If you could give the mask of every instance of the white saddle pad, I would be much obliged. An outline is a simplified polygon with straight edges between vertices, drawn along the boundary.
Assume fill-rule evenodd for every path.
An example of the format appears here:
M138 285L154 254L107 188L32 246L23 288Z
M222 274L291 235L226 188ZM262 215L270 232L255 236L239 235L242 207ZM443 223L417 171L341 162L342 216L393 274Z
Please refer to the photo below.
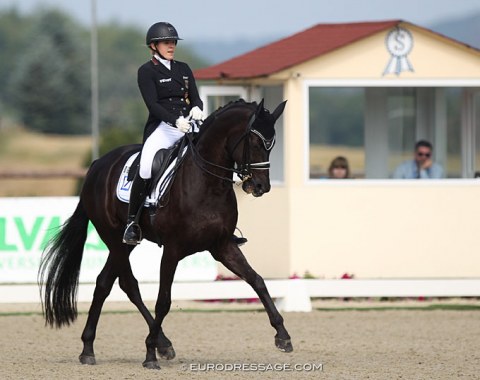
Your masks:
M121 202L129 203L131 188L133 181L128 181L128 174L132 164L136 157L138 156L139 152L138 152L129 157L122 171L118 182L116 191L117 197ZM145 202L145 206L156 205L158 201L167 187L171 179L170 173L177 162L178 158L175 158L165 171L153 190L151 194L147 197ZM181 157L185 154L187 147L185 147L182 152Z

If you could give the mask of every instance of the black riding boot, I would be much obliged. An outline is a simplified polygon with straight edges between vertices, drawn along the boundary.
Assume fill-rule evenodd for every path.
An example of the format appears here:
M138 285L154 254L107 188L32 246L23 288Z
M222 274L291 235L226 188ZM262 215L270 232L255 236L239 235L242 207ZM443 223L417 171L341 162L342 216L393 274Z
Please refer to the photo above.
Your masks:
M239 237L235 235L233 235L232 238L233 242L240 246L244 245L248 240L244 237Z
M130 245L138 245L142 239L142 233L139 222L146 196L146 192L149 181L141 178L137 173L134 179L132 185L129 204L127 224L123 238L123 243Z
M233 242L239 246L241 246L245 244L248 240L243 236L243 234L238 227L235 229L239 231L241 236L239 237L234 234L233 234L232 238L231 238Z

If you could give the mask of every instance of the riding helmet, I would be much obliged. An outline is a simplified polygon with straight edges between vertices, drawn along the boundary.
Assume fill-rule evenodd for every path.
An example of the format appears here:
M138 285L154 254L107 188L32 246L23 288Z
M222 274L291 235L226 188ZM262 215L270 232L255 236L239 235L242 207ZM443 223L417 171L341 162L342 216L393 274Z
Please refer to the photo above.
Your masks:
M176 40L174 41L182 40L182 38L179 38L178 34L174 26L167 22L157 22L150 27L147 32L146 37L146 45L148 46L152 42L164 40Z

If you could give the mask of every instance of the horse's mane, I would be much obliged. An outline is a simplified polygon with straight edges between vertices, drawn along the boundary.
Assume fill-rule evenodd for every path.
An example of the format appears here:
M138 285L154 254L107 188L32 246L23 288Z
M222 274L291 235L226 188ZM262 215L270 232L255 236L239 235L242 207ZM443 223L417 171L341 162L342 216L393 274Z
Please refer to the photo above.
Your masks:
M239 107L251 107L253 111L257 106L257 102L247 102L241 98L236 100L231 101L225 105L220 107L209 115L204 121L200 129L199 138L202 134L202 132L206 130L214 121L217 117L230 110Z
M210 115L216 117L229 110L232 108L240 106L250 106L255 108L257 107L257 103L255 101L250 103L246 102L243 98L241 98L230 102L225 105L220 107Z

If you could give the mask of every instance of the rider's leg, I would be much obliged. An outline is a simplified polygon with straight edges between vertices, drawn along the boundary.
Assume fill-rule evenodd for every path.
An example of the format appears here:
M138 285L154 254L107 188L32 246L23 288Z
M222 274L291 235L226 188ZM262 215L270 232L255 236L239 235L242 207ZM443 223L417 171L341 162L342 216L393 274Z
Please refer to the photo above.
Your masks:
M139 221L145 200L149 180L141 178L138 172L133 181L130 196L130 200L128 210L127 226L126 227L123 238L123 242L130 245L134 245L139 244L142 239L142 232L139 225Z
M124 233L123 242L130 245L134 245L139 244L142 238L142 232L139 223L141 214L147 193L148 184L152 175L151 171L153 162L155 155L158 150L168 148L184 135L178 130L162 122L146 140L143 145L141 154L139 171L135 177L132 184L128 214L127 225L126 229Z

